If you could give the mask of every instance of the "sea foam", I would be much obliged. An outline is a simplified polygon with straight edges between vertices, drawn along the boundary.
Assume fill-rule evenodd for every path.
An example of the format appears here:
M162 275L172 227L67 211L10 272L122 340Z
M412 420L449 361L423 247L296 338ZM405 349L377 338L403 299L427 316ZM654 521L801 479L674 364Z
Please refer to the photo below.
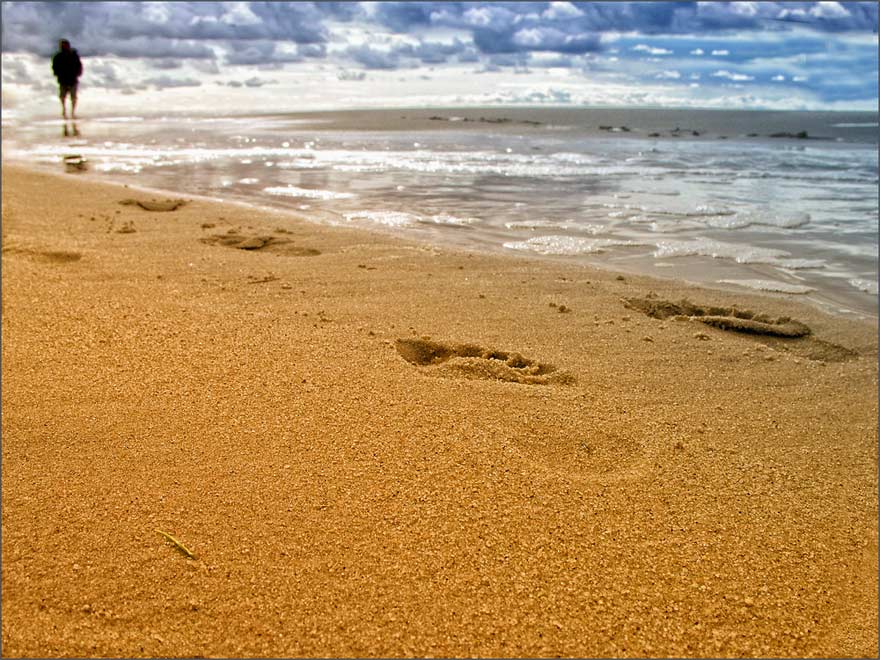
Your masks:
M344 199L349 199L356 196L350 193L343 193L324 190L306 189L294 186L287 186L283 187L267 187L262 190L272 195L295 197L323 200Z
M505 248L524 251L529 251L544 255L576 255L602 252L608 248L622 246L632 246L639 245L639 243L627 240L605 239L590 239L559 235L552 235L532 238L526 241L512 242L507 242L503 244Z
M772 292L778 292L792 294L806 294L816 290L811 287L768 280L754 279L722 279L717 282L724 283L734 284L754 289Z
M460 217L447 214L437 214L433 215L420 217L418 221L424 224L432 224L450 226L467 226L481 222L480 218L470 217Z
M857 278L849 279L849 284L857 289L874 296L878 295L878 282L874 281Z
M687 256L706 256L722 259L729 259L742 264L768 264L790 269L822 268L826 263L822 260L791 258L790 253L782 250L729 243L702 238L692 240L680 241L661 241L656 244L655 257L660 258Z
M596 234L606 229L604 226L588 223L578 223L571 221L528 220L526 221L513 221L505 223L505 228L513 230L534 230L539 229L543 230L556 229L582 232L592 234Z
M358 211L346 213L342 216L349 222L365 221L371 223L392 227L404 227L411 226L417 223L421 220L420 216L409 213L393 211Z
M808 213L797 213L789 215L783 215L770 212L744 212L729 216L714 217L708 220L707 224L714 228L729 229L740 229L755 225L760 225L785 229L792 229L802 227L808 224L811 218Z

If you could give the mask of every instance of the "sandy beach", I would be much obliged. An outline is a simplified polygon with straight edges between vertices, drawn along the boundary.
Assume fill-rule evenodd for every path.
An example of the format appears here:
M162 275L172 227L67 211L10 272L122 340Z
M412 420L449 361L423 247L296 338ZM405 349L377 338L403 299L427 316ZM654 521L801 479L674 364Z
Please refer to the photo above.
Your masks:
M520 256L495 256L410 243L354 229L326 227L277 212L166 195L4 166L2 193L2 652L4 656L281 656L874 657L878 654L877 324L832 317L788 297L719 291Z

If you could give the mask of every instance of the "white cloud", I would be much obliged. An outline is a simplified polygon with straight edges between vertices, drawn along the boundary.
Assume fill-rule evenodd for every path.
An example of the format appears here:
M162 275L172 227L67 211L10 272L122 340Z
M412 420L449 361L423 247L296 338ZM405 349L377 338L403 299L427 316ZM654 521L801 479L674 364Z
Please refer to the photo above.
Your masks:
M244 85L252 88L256 87L260 87L267 84L274 84L278 81L273 80L269 80L261 79L255 76L244 81Z
M220 68L215 60L195 60L190 65L197 71L204 74L215 75L220 73Z
M776 18L783 19L793 17L797 19L804 19L807 15L804 9L799 8L791 9L785 9L781 10Z
M222 93L237 107L261 108L288 103L296 107L373 106L381 96L402 103L439 104L469 97L474 71L484 67L479 92L501 79L528 87L536 102L566 102L544 86L560 78L573 103L697 104L721 108L734 93L745 104L755 90L755 102L768 107L876 107L876 10L867 3L759 2L668 3L663 11L634 11L635 3L549 2L539 3L452 3L172 2L63 3L3 2L3 95L15 94L20 107L29 102L40 112L47 96L38 94L40 87L56 88L46 63L54 50L58 32L70 38L85 60L84 88L101 87L101 95L84 95L89 103L133 103L120 94L148 79L142 102L162 107L165 102L222 108L212 100ZM246 81L256 73L280 80L271 87L261 78L248 87ZM351 82L369 69L369 86ZM404 70L411 84L402 86L396 78ZM492 101L494 88L478 98L481 103ZM417 82L430 65L432 81ZM746 90L737 93L732 85L751 81ZM27 52L26 66L10 64ZM388 86L374 96L372 90L379 84ZM700 89L688 85L696 81L707 82ZM114 67L97 67L101 59ZM200 80L202 87L185 87ZM233 80L240 90L227 86Z
M165 70L178 69L182 67L182 61L175 59L162 59L160 60L156 60L150 63L149 62L149 66L156 69Z
M542 17L552 20L572 18L576 18L585 15L582 11L569 2L551 2L549 8L542 13Z
M514 13L502 7L494 6L491 5L468 9L463 15L464 22L472 27L487 28L495 30L501 30L508 29L514 22L516 17Z
M144 18L151 23L162 24L168 23L168 22L171 17L170 7L166 3L158 2L144 2L143 5Z
M226 24L233 25L253 25L261 23L261 19L252 12L247 2L235 2L230 4L229 8L226 14L221 17L220 21Z
M535 28L529 28L517 31L513 36L513 40L517 45L531 47L539 46L543 42L545 30ZM554 36L562 36L562 34L557 30L553 30Z
M645 52L651 55L667 55L672 54L673 51L669 50L663 48L651 47L645 44L638 44L631 49L634 51L638 51Z
M734 81L750 81L754 80L754 77L745 74L741 74L732 72L725 70L720 70L711 74L712 77L725 78Z
M363 81L366 77L366 73L362 71L356 71L342 70L337 73L337 78L342 81Z
M173 78L169 76L160 76L144 80L142 82L147 85L151 85L158 89L174 88L181 87L196 87L201 86L201 82L197 80L188 78L187 79Z
M27 65L22 59L14 59L4 59L2 70L2 79L3 83L7 83L27 85L31 85L34 80L34 78Z
M751 17L756 16L758 12L757 3L749 1L730 2L730 9L736 14L743 16Z
M850 12L838 2L826 2L818 2L816 6L810 9L809 14L819 18L845 18L850 16Z

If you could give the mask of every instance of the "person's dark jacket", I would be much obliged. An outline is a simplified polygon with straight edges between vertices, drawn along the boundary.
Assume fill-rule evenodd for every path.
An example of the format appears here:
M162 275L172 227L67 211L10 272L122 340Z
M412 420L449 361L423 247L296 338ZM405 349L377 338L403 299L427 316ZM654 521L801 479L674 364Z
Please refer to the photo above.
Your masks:
M76 50L71 48L67 51L59 51L54 57L52 63L53 72L57 79L59 84L69 86L75 85L83 70L81 61Z

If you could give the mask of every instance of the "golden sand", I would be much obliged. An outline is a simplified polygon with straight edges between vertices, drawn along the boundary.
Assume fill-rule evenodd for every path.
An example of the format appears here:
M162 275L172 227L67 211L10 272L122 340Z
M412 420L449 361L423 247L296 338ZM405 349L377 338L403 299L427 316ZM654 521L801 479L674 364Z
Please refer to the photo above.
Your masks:
M183 205L146 192L4 167L2 282L2 653L12 656L877 656L877 325L834 318L780 297L728 293L531 259L453 252L228 204L189 200Z

